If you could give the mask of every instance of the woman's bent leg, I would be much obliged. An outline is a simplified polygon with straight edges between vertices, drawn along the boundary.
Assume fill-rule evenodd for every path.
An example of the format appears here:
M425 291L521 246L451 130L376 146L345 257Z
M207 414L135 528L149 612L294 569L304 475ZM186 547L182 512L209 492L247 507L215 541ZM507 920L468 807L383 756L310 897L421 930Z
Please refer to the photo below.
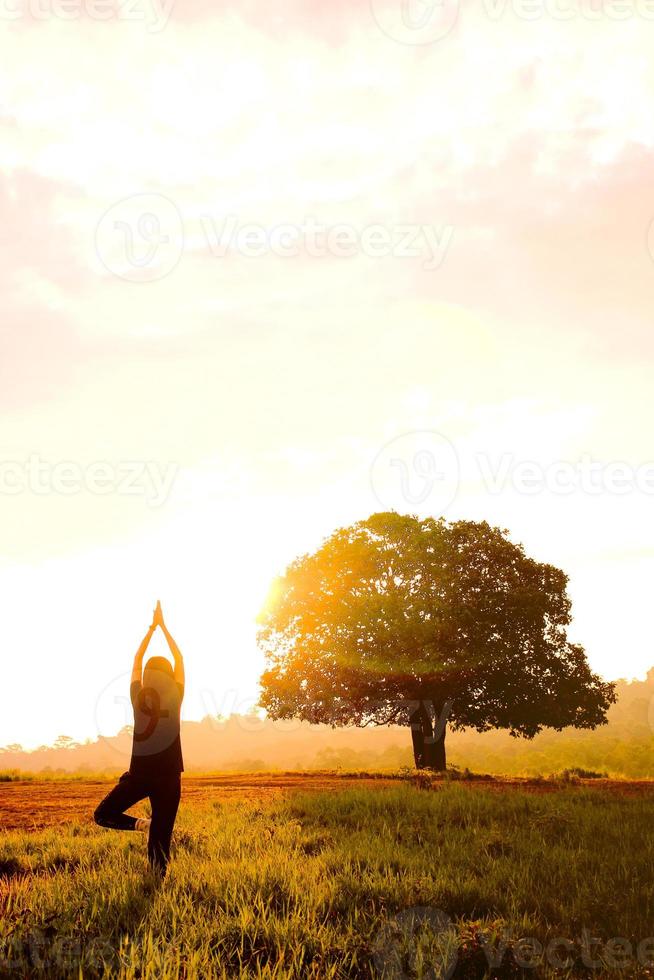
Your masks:
M121 830L134 830L136 826L136 818L128 815L124 812L147 795L141 782L130 774L126 772L117 784L98 806L94 814L94 819L97 824L106 828Z

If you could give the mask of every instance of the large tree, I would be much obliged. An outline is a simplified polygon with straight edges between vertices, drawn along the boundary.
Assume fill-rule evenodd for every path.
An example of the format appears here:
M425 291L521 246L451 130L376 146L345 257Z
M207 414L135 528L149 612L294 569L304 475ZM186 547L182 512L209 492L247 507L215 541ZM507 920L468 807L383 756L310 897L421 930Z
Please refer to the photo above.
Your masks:
M335 533L313 554L298 558L274 584L260 618L259 642L267 657L260 702L272 718L296 718L334 725L403 724L411 727L416 767L445 769L445 728L509 729L512 735L531 738L544 727L592 728L606 721L606 709L615 700L614 687L591 671L582 647L568 641L566 629L570 621L570 601L566 593L567 576L556 567L534 561L501 530L482 522L419 519L394 513L380 513Z

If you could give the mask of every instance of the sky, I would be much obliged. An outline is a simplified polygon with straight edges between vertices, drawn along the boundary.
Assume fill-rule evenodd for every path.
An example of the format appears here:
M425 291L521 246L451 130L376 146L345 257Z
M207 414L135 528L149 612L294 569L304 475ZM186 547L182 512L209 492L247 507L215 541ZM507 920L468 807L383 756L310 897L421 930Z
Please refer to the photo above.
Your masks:
M534 557L565 569L575 614L570 636L585 646L591 666L607 678L642 677L654 661L650 616L654 545L654 449L651 440L654 273L653 5L644 0L357 0L212 3L190 0L0 0L0 642L3 680L0 743L33 747L65 734L81 740L115 732L126 723L125 692L132 660L158 598L187 662L186 718L252 709L263 662L255 641L255 617L273 577L336 528L381 510L484 520L503 526Z

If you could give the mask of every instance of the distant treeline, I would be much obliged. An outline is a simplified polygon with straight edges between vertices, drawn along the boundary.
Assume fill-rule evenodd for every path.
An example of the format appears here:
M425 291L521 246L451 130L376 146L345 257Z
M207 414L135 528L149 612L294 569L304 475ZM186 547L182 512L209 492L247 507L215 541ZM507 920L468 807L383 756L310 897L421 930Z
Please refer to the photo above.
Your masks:
M561 732L545 731L531 741L516 739L501 731L480 734L473 731L447 733L450 764L473 771L519 775L546 775L575 767L631 778L654 777L654 667L645 681L617 682L618 701L609 711L608 724L591 731L568 729ZM337 768L396 768L413 765L409 729L397 727L356 729L335 729L296 722L275 722L252 715L233 715L226 719L207 717L200 722L183 723L184 752L187 771ZM0 749L0 771L97 773L123 771L129 764L132 729L126 728L116 736L78 744L63 734L53 746L44 746L29 752L14 744Z

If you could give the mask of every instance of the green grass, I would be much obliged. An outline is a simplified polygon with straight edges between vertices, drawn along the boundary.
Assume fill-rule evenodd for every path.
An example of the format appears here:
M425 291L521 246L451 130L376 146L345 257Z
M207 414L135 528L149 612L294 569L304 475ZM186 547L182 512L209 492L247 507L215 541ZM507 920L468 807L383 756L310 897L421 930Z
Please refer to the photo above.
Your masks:
M116 779L123 770L119 769L112 771L100 771L96 772L84 770L73 772L61 771L27 771L15 769L0 771L0 782L27 782L31 783L72 782L105 781L109 782Z
M482 789L449 783L434 791L409 785L296 795L270 804L244 802L182 808L177 827L174 859L166 882L160 886L146 874L143 837L78 825L43 832L0 834L0 975L5 976L159 978L360 978L379 977L393 956L412 951L401 972L386 972L387 977L435 976L426 969L448 942L459 950L454 977L654 976L654 970L639 965L635 946L653 934L654 797L629 798L573 786L542 795ZM457 940L424 927L411 941L384 925L398 913L417 906L440 910L452 920ZM570 966L560 969L543 954L535 967L521 972L515 959L528 954L522 936L546 945L556 938L571 941ZM605 963L594 970L583 964L582 931L601 940L589 954ZM621 950L605 943L620 936L634 944L625 969L616 967ZM487 964L494 952L501 958L493 972ZM654 959L654 942L640 954Z

